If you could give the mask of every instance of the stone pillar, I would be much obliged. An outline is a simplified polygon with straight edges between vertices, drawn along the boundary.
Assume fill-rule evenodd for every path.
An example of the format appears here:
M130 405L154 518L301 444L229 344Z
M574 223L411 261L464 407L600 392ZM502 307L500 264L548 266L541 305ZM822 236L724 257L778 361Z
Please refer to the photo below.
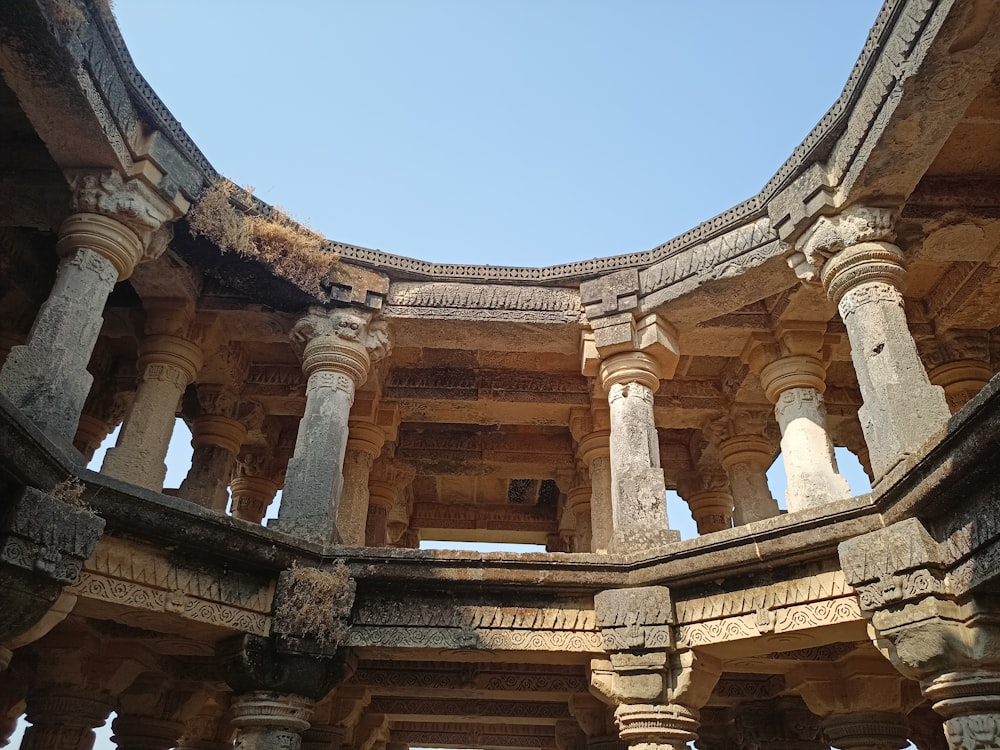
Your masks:
M591 663L591 688L595 696L615 706L615 719L621 740L635 750L680 750L697 737L700 709L709 699L723 668L717 659L689 651L676 651L673 641L674 611L669 590L661 586L601 591L595 596L595 618L608 659L594 659Z
M94 729L103 726L114 707L113 699L105 693L67 687L59 688L54 687L34 691L28 695L26 717L30 725L26 728L20 750L92 750L95 742Z
M309 727L314 701L306 697L269 691L254 691L234 697L231 704L232 724L237 730L234 748L241 750L274 750L279 747L285 750L299 750L302 745L302 735Z
M117 172L80 173L69 175L73 191L73 213L60 225L57 251L61 259L53 289L37 314L26 344L13 347L0 372L0 392L44 432L69 443L75 435L82 410L93 379L86 369L102 326L102 312L114 284L129 277L141 259L157 255L165 249L165 237L152 237L165 221L175 218L177 212L137 178L126 183Z
M115 362L107 351L101 352L100 341L88 369L94 375L99 385L91 388L84 405L73 443L88 463L107 437L124 418L131 406L136 385L134 362ZM127 366L128 374L123 373Z
M838 472L833 443L826 427L826 411L823 396L825 389L825 369L819 355L827 324L804 322L781 323L777 337L773 339L751 339L743 355L753 371L757 373L766 396L775 406L775 416L781 432L781 449L787 480L786 502L789 513L850 497L850 486Z
M209 700L201 704L197 710L185 718L183 733L176 743L176 750L231 750L233 746L233 730L230 725L229 706L229 694L219 691Z
M608 399L610 414L610 432L611 496L614 528L611 549L625 551L656 547L678 540L678 534L669 530L666 508L664 478L659 456L659 443L653 412L653 395L661 379L672 377L679 357L675 331L654 313L637 319L630 314L595 324L593 336L583 336L583 374L597 374Z
M168 750L174 748L184 731L183 711L186 703L193 695L193 691L178 691L163 674L150 673L142 676L119 697L116 718L112 721L113 739L118 750Z
M179 308L154 309L149 309L149 333L140 344L138 365L139 382L132 406L119 434L116 445L107 452L102 468L103 473L155 491L161 491L166 473L165 458L174 427L179 401L187 385L193 381L202 364L202 349L190 339L189 312Z
M727 473L734 503L733 520L735 525L742 525L778 515L780 511L767 483L766 473L774 458L773 442L761 434L736 434L718 441L718 451L721 464Z
M869 449L876 482L908 455L916 453L946 425L950 412L941 388L930 384L907 325L902 294L905 273L902 251L893 243L892 216L887 209L852 207L833 217L822 217L800 238L796 248L814 270L822 264L821 280L831 300L837 304L851 343L852 357L863 399L859 417Z
M786 677L787 687L799 694L811 712L821 718L824 734L830 743L841 750L900 750L908 745L907 712L922 700L916 684L902 678L889 661L869 651L854 653L835 662L800 662Z
M230 484L232 498L231 515L235 518L257 524L261 524L269 506L273 501L281 484L280 478L267 457L258 453L244 452L238 456L235 472Z
M396 462L393 458L394 446L389 444L390 449L374 463L370 475L370 499L365 534L365 545L370 546L388 546L390 541L389 534L390 513L403 497L407 487L414 478L415 470L411 467Z
M289 461L282 501L276 526L281 531L318 543L340 542L341 536L336 524L343 486L343 468L348 438L348 421L356 389L365 382L371 362L388 354L388 342L384 322L371 322L372 313L351 308L326 309L315 307L297 323L292 333L293 341L303 345L302 362L307 381L307 404L300 426L293 458Z
M349 430L344 462L344 486L337 518L337 527L340 532L343 544L358 547L366 545L366 530L370 509L371 495L369 481L373 463L380 453L385 441L384 433L373 423L352 421L349 424ZM384 516L382 537L384 542Z
M909 740L920 750L949 750L949 746L944 734L943 719L941 715L937 713L926 702L910 711L907 717L909 729Z
M235 459L247 435L247 424L239 418L249 419L254 411L253 404L248 403L241 407L238 394L231 388L214 384L199 384L196 389L200 412L192 421L191 425L193 454L191 466L177 493L181 497L219 513L224 513L229 500L228 489Z
M592 534L592 509L591 505L593 489L590 483L578 475L577 482L566 494L566 509L572 516L575 522L574 535L574 552L589 552L593 551Z
M982 669L968 668L940 673L926 680L923 685L924 693L932 702L932 709L945 718L944 726L945 736L951 750L989 750L1000 746L1000 671L996 664L997 651L991 655L993 662Z
M990 362L990 332L981 330L949 330L915 338L921 358L928 370L928 377L932 384L943 388L950 411L955 413L980 392L994 375L994 369Z
M861 613L870 621L869 630L875 644L903 676L920 680L921 689L935 711L945 718L944 733L951 750L987 750L1000 744L1000 616L989 578L996 570L988 564L985 529L989 522L970 521L939 544L919 519L912 517L840 544L839 553L846 580L858 594ZM962 497L971 490L963 484ZM970 563L981 563L973 569Z
M798 698L790 696L765 702L746 702L738 707L735 718L737 737L742 750L830 750L829 744L823 739L820 719L808 710Z
M590 502L591 552L605 554L609 551L614 530L613 521L611 493L610 442L610 429L598 429L580 436L577 441L579 458L587 468L589 476L591 493Z
M677 482L677 494L687 503L700 535L731 528L733 524L734 499L729 487L728 477L719 462L717 451L710 445L705 445L694 471L686 472L680 475Z

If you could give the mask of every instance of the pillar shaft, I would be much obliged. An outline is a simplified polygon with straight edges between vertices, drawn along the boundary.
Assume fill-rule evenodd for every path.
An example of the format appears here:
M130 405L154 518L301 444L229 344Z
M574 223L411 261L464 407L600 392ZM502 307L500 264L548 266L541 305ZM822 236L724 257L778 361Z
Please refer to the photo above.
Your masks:
M591 494L590 503L591 552L606 554L610 547L613 533L612 494L610 454L610 430L597 430L586 435L580 441L579 450L580 458L587 467L590 478Z
M384 435L378 427L369 423L353 422L349 425L349 433L344 463L344 486L337 518L337 523L343 543L350 546L364 546L366 542L366 531L369 515L370 494L369 481L374 460L380 453L384 440Z
M781 432L781 450L787 478L786 503L789 511L793 512L851 496L847 480L839 474L832 441L827 430L825 403L823 397L825 386L825 369L819 358L806 354L792 354L774 360L760 370L760 379L766 395L775 405L775 416Z
M165 458L174 426L178 404L185 388L194 378L202 362L201 350L197 345L179 336L168 334L156 334L145 337L139 360L140 380L131 409L122 427L116 446L107 452L101 472L155 491L161 491L166 471Z
M887 242L864 242L846 247L823 266L822 279L830 298L836 302L850 339L853 360L863 400L858 416L870 451L872 466L877 481L905 456L916 452L945 425L950 414L942 388L930 384L907 325L901 290L905 274L900 249Z
M142 249L139 237L130 229L116 220L98 214L80 213L71 215L60 228L59 251L62 258L52 291L38 313L26 344L12 349L0 373L0 391L42 430L68 442L73 439L93 378L86 369L103 324L102 311L115 282L128 276L141 255Z
M720 460L728 476L734 504L733 519L735 525L740 525L775 516L780 512L776 502L771 495L766 476L772 457L771 443L766 438L756 435L737 435L720 442L719 448Z
M349 434L349 417L356 390L366 382L372 356L384 356L388 350L388 342L381 324L370 322L371 314L348 309L325 310L314 307L297 325L292 334L293 340L305 342L302 356L303 370L308 379L305 412L300 423L294 454L288 465L277 525L278 530L320 543L340 542L341 538L337 523L344 482L343 469Z
M205 415L195 419L192 428L192 441L193 451L191 468L178 490L178 495L219 513L224 513L228 499L228 489L235 460L247 432L246 427L237 419L219 415Z
M659 365L652 357L641 352L629 352L610 356L601 363L600 372L602 384L608 395L611 425L610 432L611 495L614 531L611 548L624 551L658 546L673 541L677 534L670 534L666 510L664 478L659 456L659 444L653 414L653 394L659 384Z

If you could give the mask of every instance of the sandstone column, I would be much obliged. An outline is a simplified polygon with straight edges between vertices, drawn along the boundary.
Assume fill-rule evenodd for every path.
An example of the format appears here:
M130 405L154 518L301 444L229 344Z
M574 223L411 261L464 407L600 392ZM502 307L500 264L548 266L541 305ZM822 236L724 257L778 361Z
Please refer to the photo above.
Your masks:
M593 550L592 537L592 499L593 487L582 477L578 477L575 485L566 493L566 509L573 517L575 522L574 535L574 552L589 552Z
M611 496L610 441L610 428L595 429L595 421L600 425L600 418L604 417L609 425L610 418L599 410L589 412L583 411L571 417L571 429L577 444L577 456L586 468L589 476L591 494L589 501L591 537L590 551L603 554L608 553L614 528L613 523Z
M186 717L183 732L176 745L176 750L230 750L233 746L233 731L230 725L229 706L229 692L213 691L211 699L202 703L197 710Z
M414 477L415 471L412 467L395 462L391 449L374 462L370 475L370 500L365 530L365 546L389 546L389 525L391 512L402 500L405 504L405 490ZM393 444L388 445L393 448Z
M281 484L280 473L273 465L269 457L258 452L245 451L238 456L233 477L230 482L230 489L232 497L231 515L235 518L257 524L261 523Z
M69 750L92 750L95 740L94 729L103 726L115 705L109 695L84 689L64 688L49 688L35 691L28 696L26 718L31 726L27 727L21 745L21 750L50 750L54 748Z
M698 471L683 474L678 481L677 490L678 494L688 505L700 535L731 528L732 524L734 502L732 494L729 490L728 478L719 464L717 471L701 464ZM717 458L713 450L713 458Z
M165 248L165 237L151 237L165 221L173 219L178 213L137 178L126 183L117 172L75 173L69 178L73 189L73 211L60 227L57 248L61 260L54 286L35 320L26 345L13 347L0 372L0 391L42 430L69 443L73 438L93 379L86 369L102 325L102 313L108 296L116 282L128 278L145 253L153 257Z
M288 466L284 491L276 527L281 531L319 543L339 542L341 537L336 525L343 485L343 467L348 438L348 421L356 389L365 382L372 360L382 358L389 350L384 322L372 321L372 312L349 308L326 309L315 307L301 319L292 332L293 341L303 344L303 371L308 379L306 409L300 424L294 455Z
M614 530L611 546L613 550L628 551L659 546L677 540L678 534L670 531L666 513L665 486L659 455L659 443L653 413L653 396L661 378L672 376L678 359L676 335L670 326L653 313L637 320L630 315L609 325L595 328L593 338L584 337L584 375L597 374L608 398L610 413L610 443L611 493Z
M159 673L148 673L139 677L119 698L116 710L118 716L112 721L113 739L118 750L169 750L174 747L184 731L184 717L186 705L194 696L194 691L178 689L167 676Z
M797 697L790 696L763 702L755 701L741 704L736 711L735 720L737 734L744 750L823 750L829 750L829 744L824 741L819 717L810 712Z
M697 737L701 707L708 701L723 667L716 659L687 650L677 652L673 640L674 610L668 588L660 586L601 591L595 597L595 618L608 659L594 659L591 663L591 687L594 695L616 707L615 718L621 740L634 750L681 750Z
M251 402L240 403L239 395L234 388L215 384L198 384L197 391L200 413L192 421L192 464L178 491L179 496L220 513L224 513L229 499L227 491L236 457L247 437L248 426L259 425L263 415L259 407Z
M775 446L769 434L767 410L756 405L734 404L727 416L713 421L705 427L704 432L713 443L718 453L720 463L727 474L734 504L733 521L736 526L776 516L780 511L767 483L766 472L775 458Z
M801 696L812 713L821 717L824 734L831 744L842 750L900 750L908 745L907 713L922 700L917 685L902 678L889 661L877 654L857 652L835 662L802 662L786 676L786 684Z
M982 390L993 376L994 370L990 363L990 335L988 331L974 330L950 330L945 332L922 337L915 337L919 353L928 371L928 378L932 384L943 388L950 411L954 414Z
M825 389L825 369L818 355L822 346L826 323L803 322L781 323L777 338L770 340L750 340L744 355L752 370L758 374L766 396L775 406L775 416L781 432L781 449L787 480L786 501L788 512L794 512L851 496L847 480L839 474L832 441L826 427L826 411L823 396Z
M116 445L107 452L102 468L103 473L155 491L162 491L166 468L164 461L174 426L179 400L188 384L193 381L202 363L202 349L192 340L190 311L183 308L151 306L147 327L150 332L141 342L138 361L139 383L130 411L121 429Z
M255 691L235 696L231 704L232 725L238 730L234 746L240 750L300 750L302 742L302 735L309 727L314 704L313 700L302 696L271 691Z
M99 341L88 368L98 384L91 388L83 407L73 444L83 455L88 463L107 437L123 419L131 406L136 385L134 362L117 361L107 349L101 347Z
M822 217L803 235L795 247L814 270L822 264L821 279L830 299L837 304L851 343L852 357L864 403L859 410L859 417L869 449L876 482L907 455L917 452L944 427L950 414L942 389L930 384L907 326L902 293L905 272L902 251L893 243L892 216L887 209L852 207L833 217ZM796 271L803 275L801 263Z
M341 535L342 543L349 546L366 546L366 533L371 497L369 482L373 463L381 451L385 441L384 433L373 423L352 421L349 424L348 436L343 468L344 480L343 491L337 517L337 527Z

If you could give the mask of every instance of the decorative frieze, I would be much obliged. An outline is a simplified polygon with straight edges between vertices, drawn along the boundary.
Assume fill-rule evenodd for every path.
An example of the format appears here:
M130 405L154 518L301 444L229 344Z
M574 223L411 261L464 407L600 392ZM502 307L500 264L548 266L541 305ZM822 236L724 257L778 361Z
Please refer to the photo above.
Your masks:
M580 296L575 290L532 286L515 286L495 284L462 284L442 282L395 282L390 287L384 312L387 318L405 318L481 320L530 323L574 323L580 318Z

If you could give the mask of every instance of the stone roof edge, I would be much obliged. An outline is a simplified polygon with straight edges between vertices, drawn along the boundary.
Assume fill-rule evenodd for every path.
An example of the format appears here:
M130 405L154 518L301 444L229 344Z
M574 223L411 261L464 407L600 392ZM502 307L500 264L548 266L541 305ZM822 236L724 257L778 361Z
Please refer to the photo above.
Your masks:
M435 263L329 240L328 248L348 261L381 269L397 278L449 281L527 283L565 282L598 276L623 269L647 267L766 216L768 201L816 162L826 158L842 133L856 105L866 103L859 100L886 41L893 33L907 0L886 0L869 33L864 46L839 97L779 169L757 194L687 231L649 250L585 260L539 268ZM94 17L116 58L114 62L138 106L203 175L206 184L211 184L221 177L136 67L118 27L95 12ZM273 208L254 196L249 196L255 212L268 216ZM867 103L877 109L880 103Z

